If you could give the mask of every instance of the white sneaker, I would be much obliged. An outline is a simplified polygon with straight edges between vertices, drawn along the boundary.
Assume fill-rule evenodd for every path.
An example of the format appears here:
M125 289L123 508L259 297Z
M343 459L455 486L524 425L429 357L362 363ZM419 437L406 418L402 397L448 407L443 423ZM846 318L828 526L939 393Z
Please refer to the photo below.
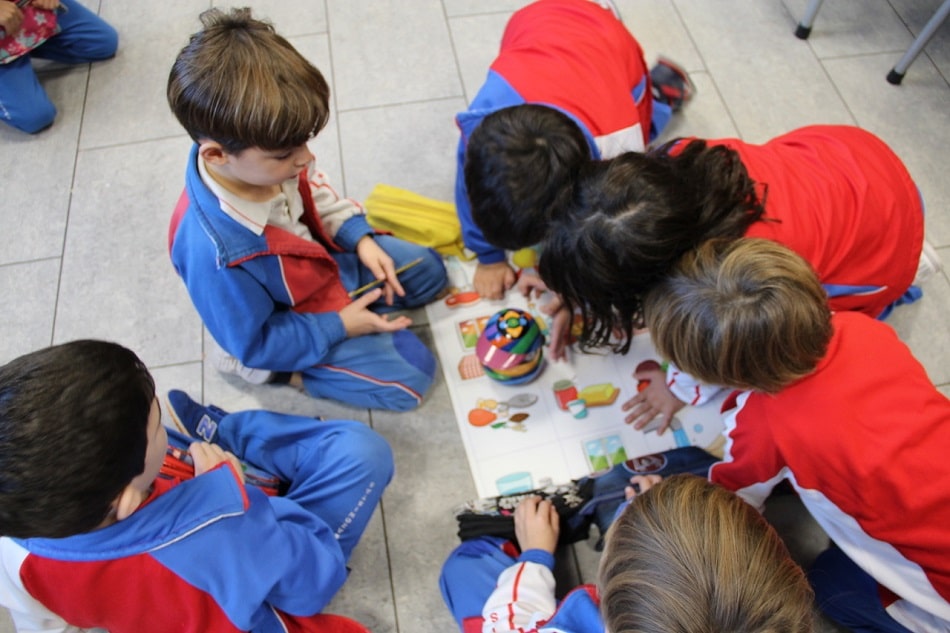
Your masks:
M264 384L270 381L274 374L269 370L251 368L244 365L235 357L229 354L218 345L215 341L211 340L211 348L207 356L213 367L223 373L237 375L249 383L254 384Z
M943 265L940 257L935 248L924 240L916 275L912 285L918 285L943 269Z

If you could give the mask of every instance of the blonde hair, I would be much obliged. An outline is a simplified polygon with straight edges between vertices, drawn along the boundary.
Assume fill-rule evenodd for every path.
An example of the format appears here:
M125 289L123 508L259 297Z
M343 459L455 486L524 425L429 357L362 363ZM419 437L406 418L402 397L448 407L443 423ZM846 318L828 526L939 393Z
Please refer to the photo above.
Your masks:
M268 23L251 17L250 8L238 8L225 13L216 8L203 12L200 17L204 28L193 35L177 57L170 72L167 88L167 98L172 111L193 140L208 139L218 142L231 154L252 147L276 151L302 145L325 126L329 118L329 87L323 75Z
M806 633L813 630L813 594L802 570L792 561L782 540L757 511L730 492L699 477L685 474L672 476L635 498L609 530L599 572L602 617L609 633L720 633L740 631L750 633Z
M742 238L736 240L710 240L683 256L670 274L651 290L644 299L645 321L659 353L695 378L708 383L774 393L813 371L826 352L832 331L826 293L808 263L786 247L764 239Z

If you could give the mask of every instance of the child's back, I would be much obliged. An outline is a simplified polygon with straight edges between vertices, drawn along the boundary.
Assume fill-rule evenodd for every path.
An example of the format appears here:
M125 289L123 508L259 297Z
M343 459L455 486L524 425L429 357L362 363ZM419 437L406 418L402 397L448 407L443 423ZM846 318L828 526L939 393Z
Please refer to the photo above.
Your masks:
M27 354L0 369L0 534L0 603L9 608L19 630L68 631L70 626L106 628L111 633L194 631L318 631L314 617L332 598L347 578L346 564L392 474L392 455L385 441L365 425L348 421L320 421L257 410L231 414L195 403L181 393L169 398L169 414L193 432L201 424L214 444L195 442L186 448L192 468L168 470L172 460L152 379L138 357L119 345L98 341L78 341ZM256 486L244 485L243 469L229 450L244 460L280 477L287 496L269 496Z
M734 241L708 243L685 257L669 278L648 294L645 304L647 322L660 352L702 380L745 390L726 402L726 453L724 461L711 467L710 477L760 508L778 481L788 477L817 521L850 559L898 598L891 610L924 610L923 620L935 616L950 625L950 495L950 468L942 447L950 445L950 401L933 386L924 369L890 327L863 314L846 312L829 314L817 276L799 256L770 241L746 238Z
M514 272L508 267L504 250L531 246L541 238L552 212L580 164L589 160L611 157L626 151L642 151L671 118L671 106L654 96L651 74L640 45L606 3L585 0L536 0L515 12L506 26L498 56L493 60L487 78L467 109L455 118L461 134L458 147L455 201L466 246L479 257L473 284L477 292L490 299L499 299L515 281ZM689 84L684 72L678 69L682 86ZM668 72L674 65L662 63Z

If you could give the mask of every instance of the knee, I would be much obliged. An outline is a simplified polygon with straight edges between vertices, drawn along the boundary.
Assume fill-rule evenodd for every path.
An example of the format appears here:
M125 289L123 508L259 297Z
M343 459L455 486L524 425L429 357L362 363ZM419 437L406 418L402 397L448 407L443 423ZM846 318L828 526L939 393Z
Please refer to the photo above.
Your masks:
M118 32L110 25L103 23L100 31L100 35L95 46L90 50L90 55L97 59L108 59L114 57L118 48Z
M424 378L420 395L423 395L430 385L435 374L436 366L435 357L422 341L413 333L407 330L400 330L393 333L393 345L400 357L420 374L420 380Z
M359 465L358 470L361 474L361 478L370 481L381 483L385 486L391 481L394 473L394 459L391 447L385 438L365 424L353 421L347 429L349 436L346 450L345 461L349 463Z
M426 249L421 261L417 268L413 290L413 304L421 306L431 302L446 287L448 280L447 272L441 256L431 249Z
M37 100L37 101L22 109L19 114L10 116L4 119L8 124L28 134L35 134L40 132L51 126L56 118L57 112L56 108L49 99Z
M77 43L77 54L83 59L90 61L100 61L114 57L117 51L118 45L118 33L112 26L104 22L100 22L96 26L94 35L87 38L81 44Z
M425 266L425 278L428 282L425 289L424 296L420 298L420 303L425 304L435 299L438 294L444 290L449 281L449 276L445 269L445 264L439 254L430 248L422 264Z

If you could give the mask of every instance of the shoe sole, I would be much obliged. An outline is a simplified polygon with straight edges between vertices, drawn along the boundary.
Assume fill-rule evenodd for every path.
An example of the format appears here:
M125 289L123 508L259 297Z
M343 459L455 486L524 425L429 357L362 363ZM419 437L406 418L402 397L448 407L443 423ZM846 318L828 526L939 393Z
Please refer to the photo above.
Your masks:
M942 260L936 250L926 239L923 243L918 269L912 285L917 285L941 272L944 268Z

